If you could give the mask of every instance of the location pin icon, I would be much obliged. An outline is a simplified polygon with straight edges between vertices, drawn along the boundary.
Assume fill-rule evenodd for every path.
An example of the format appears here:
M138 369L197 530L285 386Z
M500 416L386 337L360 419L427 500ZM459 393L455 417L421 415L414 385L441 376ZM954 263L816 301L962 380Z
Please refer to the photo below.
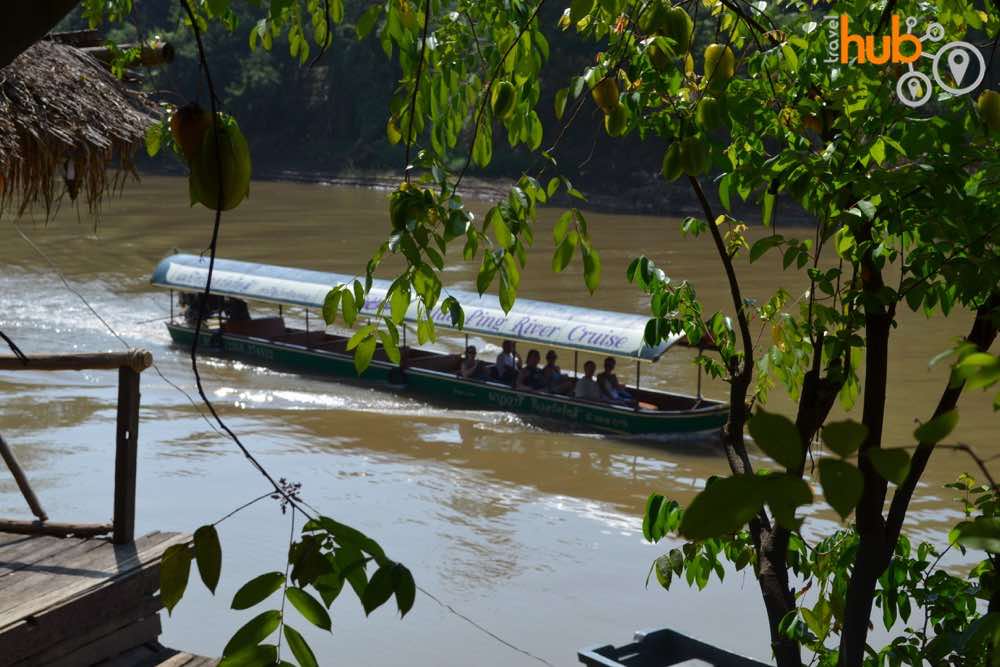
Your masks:
M948 66L956 85L960 87L969 65L969 54L963 49L954 49L948 55Z

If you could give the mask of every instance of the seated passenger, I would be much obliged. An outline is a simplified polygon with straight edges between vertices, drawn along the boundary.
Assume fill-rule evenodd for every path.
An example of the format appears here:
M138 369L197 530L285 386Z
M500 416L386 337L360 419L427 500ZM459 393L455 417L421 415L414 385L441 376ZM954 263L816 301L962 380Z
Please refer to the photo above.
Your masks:
M225 298L223 310L227 318L232 321L249 321L251 318L246 301L234 298Z
M539 390L545 388L545 379L542 371L538 366L541 358L540 353L536 350L530 350L527 356L525 365L519 372L516 379L515 388L521 390Z
M459 367L459 376L466 379L483 379L484 373L477 359L477 349L474 345L469 345Z
M512 383L515 379L521 367L521 360L514 350L513 342L509 340L504 340L502 344L502 351L497 357L494 369L494 376L497 381L505 383Z
M574 397L592 401L599 401L603 400L602 393L594 377L596 370L596 364L592 361L587 361L584 365L584 377L577 379L574 389Z
M607 357L604 361L604 371L597 376L597 382L602 393L607 400L612 402L621 403L627 402L632 399L631 395L618 380L617 376L614 373L616 362L613 357Z
M550 392L564 394L569 392L571 385L570 379L563 375L559 366L556 365L557 355L554 350L549 350L546 355L546 364L543 370L543 374L546 390Z

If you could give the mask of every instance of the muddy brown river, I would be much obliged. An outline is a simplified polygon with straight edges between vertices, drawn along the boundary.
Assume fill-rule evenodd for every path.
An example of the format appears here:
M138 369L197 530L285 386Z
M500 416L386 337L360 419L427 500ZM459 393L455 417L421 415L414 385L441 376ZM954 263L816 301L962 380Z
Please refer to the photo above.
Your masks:
M768 658L768 637L755 581L734 573L700 593L677 584L669 593L644 583L650 562L668 546L643 543L640 516L646 496L654 490L686 502L707 475L727 471L713 441L631 438L542 429L509 413L447 409L354 382L326 381L208 357L201 364L207 389L229 424L274 474L301 483L304 498L325 513L363 529L412 570L419 585L459 613L512 644L556 665L575 665L578 647L628 641L636 629L669 626L758 658ZM168 296L147 284L156 261L176 250L201 252L209 241L212 215L204 209L187 207L186 180L149 176L106 205L95 232L91 218L66 207L54 221L22 220L20 227L104 319L132 346L149 348L163 375L193 395L194 382L185 352L172 346L163 322L169 311ZM112 372L0 373L0 432L11 443L53 521L106 521L111 517L116 379ZM209 426L184 395L150 371L142 379L137 531L190 531L269 489L232 444ZM255 183L249 200L224 218L218 254L225 257L346 273L362 273L367 258L388 231L386 192L282 183ZM551 274L551 227L562 209L543 209L520 294L542 300L631 312L645 312L644 296L625 281L625 267L636 252L646 252L676 280L691 280L710 309L728 306L725 280L708 239L683 239L676 219L592 213L588 218L605 267L602 285L592 298L585 290L578 258L563 275ZM323 665L537 665L422 593L404 621L387 606L367 619L353 594L346 591L333 607L333 634L308 633ZM0 227L0 325L28 354L119 350L123 347L5 218ZM165 624L164 644L217 656L231 633L254 614L228 610L235 589L253 575L282 568L289 519L269 500L222 523L223 579L214 598L197 581ZM930 319L906 311L893 335L887 419L890 443L907 444L916 417L928 418L946 379L947 369L927 362L969 328L969 315ZM972 469L971 461L950 453L936 457L914 502L908 531L940 542L943 530L961 516L943 484ZM976 391L963 399L957 437L986 455L1000 454L990 395ZM764 301L781 285L797 296L807 287L799 273L782 272L778 256L739 267L747 296ZM693 393L697 377L688 351L678 349L642 371L643 384ZM27 510L7 471L0 471L0 516L28 518ZM473 287L475 271L454 248L446 262L446 286ZM834 529L834 516L819 505L808 520L813 535ZM781 388L773 390L771 408L791 410ZM705 381L705 394L725 399L725 385ZM457 350L461 339L443 335L439 345ZM572 353L563 353L562 367L572 366ZM625 362L619 370L630 379L633 369Z

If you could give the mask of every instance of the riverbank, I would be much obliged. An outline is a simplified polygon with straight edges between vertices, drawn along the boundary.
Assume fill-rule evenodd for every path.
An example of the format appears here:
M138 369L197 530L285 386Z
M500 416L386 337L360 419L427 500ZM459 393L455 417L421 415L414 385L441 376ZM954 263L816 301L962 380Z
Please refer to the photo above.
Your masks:
M645 174L628 187L606 191L579 183L574 183L588 198L581 208L596 212L673 217L702 216L702 210L685 178L671 183L666 182L657 174ZM359 170L325 171L282 169L255 171L254 180L314 184L343 187L354 187L387 192L397 188L401 179L399 171L377 170ZM495 178L467 177L462 180L462 195L486 201L505 197L514 180L500 177ZM760 206L752 202L744 203L737 200L731 215L749 224L761 224ZM813 218L799 209L775 212L778 224L801 226L812 224ZM142 172L154 175L183 175L180 168L163 168L161 163L142 164ZM707 183L706 193L716 214L724 212L714 182ZM549 204L555 206L580 206L580 202L560 192Z

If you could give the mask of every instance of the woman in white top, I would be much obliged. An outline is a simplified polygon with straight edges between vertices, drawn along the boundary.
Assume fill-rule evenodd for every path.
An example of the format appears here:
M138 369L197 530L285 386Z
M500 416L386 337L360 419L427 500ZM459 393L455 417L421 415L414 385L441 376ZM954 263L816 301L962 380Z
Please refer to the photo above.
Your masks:
M505 339L502 343L502 351L497 357L494 371L496 379L501 382L513 382L521 366L521 360L514 350L513 342Z
M596 364L592 361L587 361L584 365L584 377L579 378L576 382L574 389L574 397L594 401L599 401L603 399L602 393L594 377L596 369Z

